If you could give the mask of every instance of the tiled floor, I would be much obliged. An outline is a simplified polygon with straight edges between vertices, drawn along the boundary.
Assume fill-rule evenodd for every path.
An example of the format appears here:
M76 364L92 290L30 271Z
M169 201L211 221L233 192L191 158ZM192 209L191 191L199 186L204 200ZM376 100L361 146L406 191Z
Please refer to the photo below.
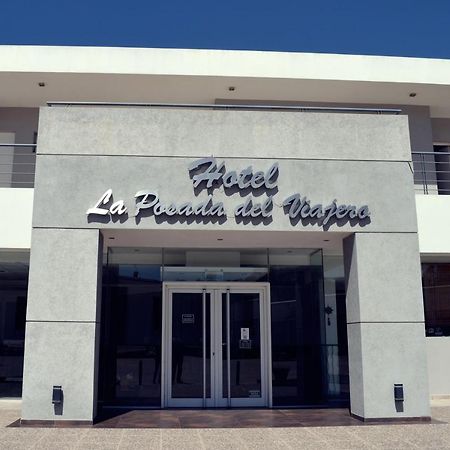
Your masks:
M40 428L6 427L19 417L18 407L0 408L0 449L100 449L222 449L372 449L376 448L399 449L450 449L450 406L433 408L433 418L440 422L430 424L360 425L354 422L346 426L319 426L320 413L312 414L317 416L315 426L296 426L256 428L157 428L104 428L100 427L88 428ZM178 421L189 420L189 414L181 414Z
M174 409L170 410L138 410L127 412L113 412L106 416L101 417L96 424L96 428L259 428L333 426L367 426L367 424L351 417L347 409L269 409L195 410Z

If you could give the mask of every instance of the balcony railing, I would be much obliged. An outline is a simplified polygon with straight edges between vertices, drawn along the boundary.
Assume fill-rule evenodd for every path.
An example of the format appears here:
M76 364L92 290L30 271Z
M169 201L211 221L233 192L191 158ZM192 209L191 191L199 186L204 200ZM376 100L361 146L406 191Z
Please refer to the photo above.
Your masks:
M412 152L412 158L413 164L415 189L417 193L428 194L450 195L450 152L442 151L434 151L432 152ZM34 187L36 148L36 144L22 144L0 143L0 187Z
M450 152L444 151L434 151L430 152L412 152L412 159L413 163L415 188L417 193L429 194L450 195Z
M156 108L189 109L224 110L243 110L256 111L260 110L277 111L304 112L349 113L374 114L382 114L395 115L400 114L403 110L396 108L379 108L357 107L323 106L297 105L276 105L254 104L221 104L217 103L209 104L166 103L148 103L126 102L76 102L54 101L48 101L46 106L53 107L76 107L80 106L87 107L123 107Z
M0 143L0 187L30 188L34 187L35 167L35 155L36 144L22 144Z

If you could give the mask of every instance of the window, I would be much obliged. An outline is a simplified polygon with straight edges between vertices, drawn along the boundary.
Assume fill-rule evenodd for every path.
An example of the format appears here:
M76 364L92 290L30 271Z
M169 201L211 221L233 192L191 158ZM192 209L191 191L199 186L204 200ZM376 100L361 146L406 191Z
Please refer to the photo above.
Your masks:
M424 263L422 266L422 279L424 302L426 332L426 336L450 336L450 263Z
M0 252L0 397L21 397L22 385L24 350L25 322L29 265L29 252Z

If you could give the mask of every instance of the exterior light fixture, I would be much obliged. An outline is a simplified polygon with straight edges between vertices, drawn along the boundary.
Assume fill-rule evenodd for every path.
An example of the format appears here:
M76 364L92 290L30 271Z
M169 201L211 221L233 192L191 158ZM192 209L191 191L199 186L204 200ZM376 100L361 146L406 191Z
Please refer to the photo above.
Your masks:
M413 92L412 91L409 95L409 97L413 97L411 98L416 97L417 93Z
M404 391L403 384L394 384L394 398L396 402L403 402L404 400Z
M58 405L62 404L63 400L63 395L62 386L53 386L52 395L52 402L54 405Z
M44 82L39 82L38 85L40 87L45 87L46 85L46 83Z
M228 89L230 91L235 91L236 90L235 86L229 86Z
M223 238L217 238L217 241L223 241Z

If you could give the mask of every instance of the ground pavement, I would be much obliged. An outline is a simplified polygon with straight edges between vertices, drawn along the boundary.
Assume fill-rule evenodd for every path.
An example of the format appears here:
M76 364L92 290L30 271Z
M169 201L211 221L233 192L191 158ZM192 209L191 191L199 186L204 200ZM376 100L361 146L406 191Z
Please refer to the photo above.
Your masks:
M20 403L4 402L0 407L0 449L59 449L175 449L179 450L190 449L331 449L372 449L376 448L399 449L450 449L450 403L432 407L433 423L424 424L392 425L288 427L264 428L243 428L155 429L61 428L41 428L7 427L19 418Z

